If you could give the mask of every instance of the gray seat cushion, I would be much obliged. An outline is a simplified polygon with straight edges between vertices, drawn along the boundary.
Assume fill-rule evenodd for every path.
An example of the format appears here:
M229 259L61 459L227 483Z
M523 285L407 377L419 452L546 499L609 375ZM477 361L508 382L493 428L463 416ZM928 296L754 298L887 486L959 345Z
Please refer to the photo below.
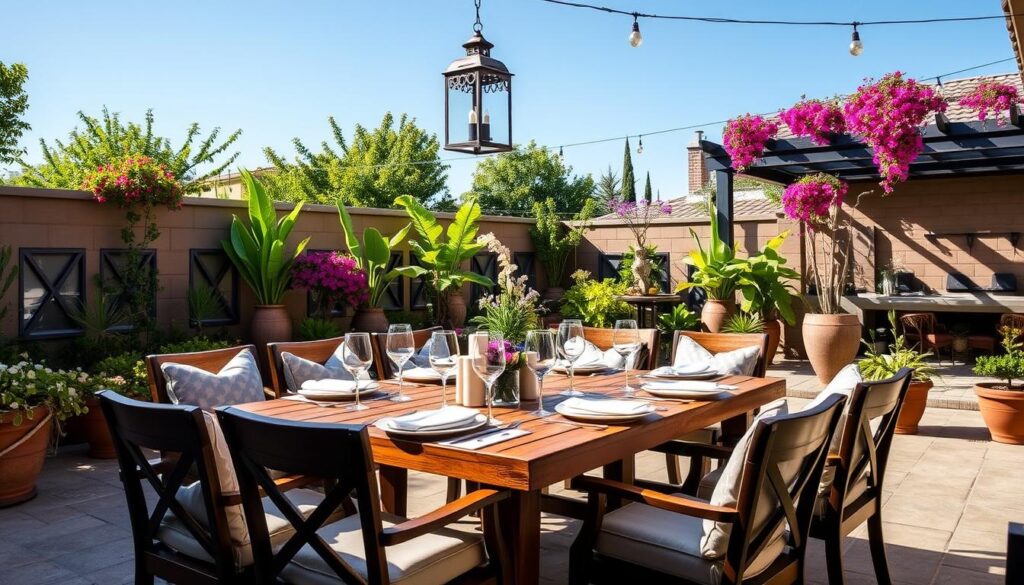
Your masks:
M708 558L701 553L702 519L670 512L639 503L633 503L605 515L595 549L602 555L653 569L663 573L680 577L706 585L716 585L721 582L723 558ZM767 546L750 564L746 572L747 577L756 575L767 569L783 550L784 540L780 537ZM673 494L678 497L687 498L684 494Z
M442 529L385 549L390 583L394 584L421 585L445 583L485 563L487 559L482 537L476 535L449 529ZM359 515L355 514L321 528L318 533L352 570L365 580L367 576L363 539ZM301 549L281 575L286 582L301 585L336 585L342 581L313 549L307 545ZM403 522L402 518L384 513L382 517L384 528Z
M243 349L215 374L189 365L170 362L163 363L160 367L167 381L167 392L170 399L176 404L196 405L209 411L218 406L260 401L265 399L263 382L255 358L249 349Z

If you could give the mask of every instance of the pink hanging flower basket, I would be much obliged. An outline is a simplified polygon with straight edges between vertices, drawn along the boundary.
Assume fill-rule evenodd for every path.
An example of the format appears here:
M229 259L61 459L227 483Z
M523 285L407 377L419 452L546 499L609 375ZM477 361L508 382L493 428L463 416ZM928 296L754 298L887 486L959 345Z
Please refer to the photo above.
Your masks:
M848 185L834 176L822 173L804 177L786 187L782 197L783 210L787 217L803 223L810 229L827 224L833 216L833 211L842 206L844 198L848 190Z
M779 128L778 124L772 121L766 121L762 116L746 114L727 122L723 135L724 148L731 158L733 168L738 171L742 171L761 158L766 144L776 136Z
M960 105L973 110L977 112L979 121L984 121L991 115L995 117L998 127L1006 124L1005 113L1017 105L1019 100L1017 88L1011 85L995 82L981 82L969 93L959 100Z
M831 142L832 137L846 132L846 125L842 110L838 102L813 99L803 99L789 109L780 112L780 117L794 135L808 138L817 145L826 146Z

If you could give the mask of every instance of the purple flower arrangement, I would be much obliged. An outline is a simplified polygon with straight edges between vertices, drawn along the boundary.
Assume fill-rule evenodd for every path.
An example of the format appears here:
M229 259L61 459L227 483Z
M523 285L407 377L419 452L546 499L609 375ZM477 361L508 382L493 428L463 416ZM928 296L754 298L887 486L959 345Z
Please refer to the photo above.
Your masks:
M841 207L849 186L846 183L830 175L820 173L802 178L786 188L782 196L782 201L785 214L792 219L802 222L813 230L815 226L827 224L832 216L833 211Z
M780 118L796 136L807 137L817 145L824 146L829 144L833 136L845 133L846 127L842 109L836 101L825 101L814 99L803 99L792 107L779 113Z
M368 301L369 293L366 273L357 266L355 259L340 252L330 252L306 252L294 260L291 272L293 287L307 290L312 293L323 314L327 314L333 305L338 304L355 307Z
M506 369L513 369L519 366L522 355L522 347L515 344L508 340L504 340L500 342L493 340L488 342L488 360L495 360L499 352L504 352Z
M774 139L777 134L779 127L776 122L766 120L758 115L745 114L727 122L723 135L724 148L731 158L733 168L738 171L742 171L760 159L769 140Z
M980 121L985 121L990 114L994 114L998 127L1006 124L1004 113L1017 105L1019 99L1017 89L1011 85L995 82L980 82L975 89L966 95L959 101L960 105L976 111Z

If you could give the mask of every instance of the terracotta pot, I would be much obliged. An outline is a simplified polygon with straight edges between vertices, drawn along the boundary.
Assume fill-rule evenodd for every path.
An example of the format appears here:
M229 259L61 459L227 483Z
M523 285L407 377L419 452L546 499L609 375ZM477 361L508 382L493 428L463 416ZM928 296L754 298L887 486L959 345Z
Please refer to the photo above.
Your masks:
M768 351L766 363L769 366L773 364L775 359L780 342L781 336L781 323L777 320L772 319L764 321L764 331L768 336Z
M458 292L447 297L447 315L453 327L462 327L466 321L467 315L467 308L465 298Z
M10 506L29 500L36 495L36 481L42 469L51 435L52 419L48 418L48 408L40 406L31 410L33 419L29 420L26 414L19 426L14 426L12 413L0 414L0 453L6 453L0 456L0 507ZM22 443L10 451L6 452L12 445L24 439Z
M997 383L981 383L974 386L975 393L978 397L980 411L994 441L1007 444L1024 445L1024 390L1006 390L995 388L1002 385Z
M251 324L250 337L260 355L264 354L266 346L269 342L291 341L292 335L292 323L285 305L256 305Z
M542 296L542 300L557 302L561 301L564 296L565 290L561 287L548 287Z
M382 308L367 308L358 308L351 322L352 331L374 333L387 333L389 326L389 322L387 316Z
M804 318L802 329L803 340L808 358L821 384L828 384L841 369L852 362L856 356L861 336L861 325L857 316L850 314L807 314Z
M730 300L721 300L707 299L703 307L701 313L701 320L707 330L712 333L719 333L730 316L735 312L736 306L735 302Z
M94 396L85 400L89 411L80 417L85 437L89 446L89 457L100 459L111 459L116 458L117 454L106 420L101 408L99 399Z
M912 381L910 385L905 399L897 418L895 433L900 434L918 434L918 425L925 411L929 392L933 385L933 381Z

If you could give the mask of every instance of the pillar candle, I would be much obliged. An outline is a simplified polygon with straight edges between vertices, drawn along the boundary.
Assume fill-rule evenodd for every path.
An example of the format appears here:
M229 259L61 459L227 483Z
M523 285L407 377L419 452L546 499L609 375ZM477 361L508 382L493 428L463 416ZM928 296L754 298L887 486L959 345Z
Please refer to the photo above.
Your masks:
M533 371L527 365L522 365L519 371L520 399L524 401L533 401L538 399L537 379ZM524 352L526 364L528 364L537 359L537 352Z

